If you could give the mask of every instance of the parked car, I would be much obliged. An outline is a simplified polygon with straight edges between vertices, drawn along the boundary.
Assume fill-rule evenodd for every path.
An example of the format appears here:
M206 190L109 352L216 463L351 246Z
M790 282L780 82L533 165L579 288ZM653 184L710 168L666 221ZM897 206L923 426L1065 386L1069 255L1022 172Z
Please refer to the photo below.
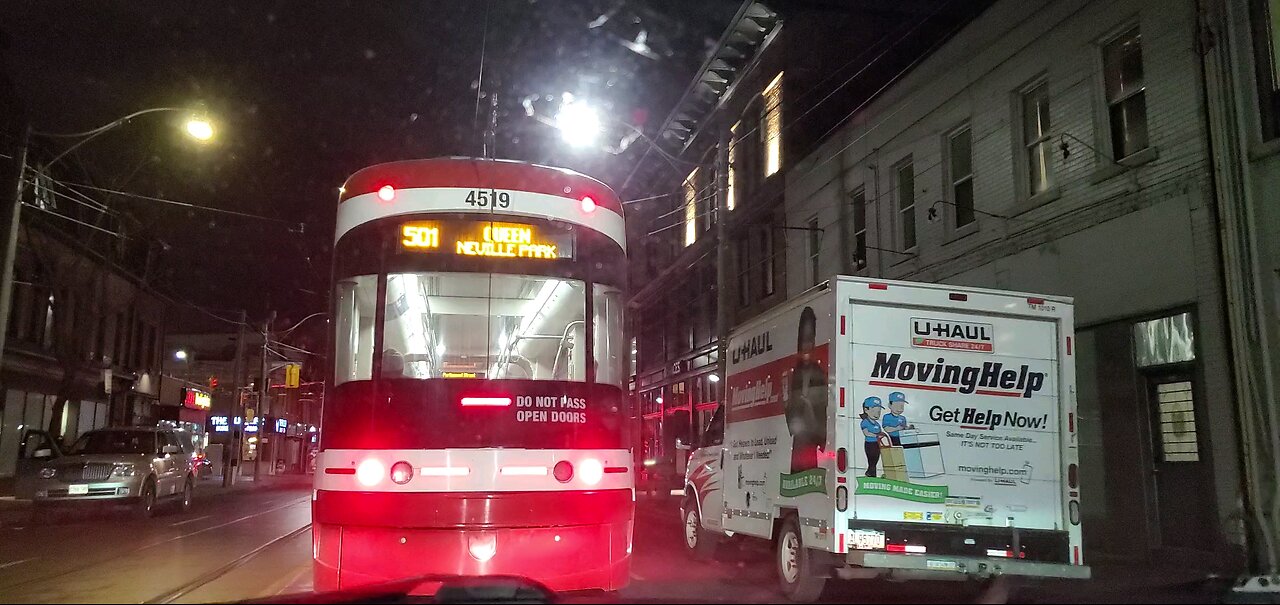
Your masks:
M44 431L30 430L25 433L20 446L15 489L15 496L33 501L33 514L38 518L47 517L51 508L92 502L130 505L137 517L146 518L153 516L162 501L170 501L183 512L191 506L196 477L192 454L183 447L180 436L170 429L155 427L118 427L88 431L65 450Z

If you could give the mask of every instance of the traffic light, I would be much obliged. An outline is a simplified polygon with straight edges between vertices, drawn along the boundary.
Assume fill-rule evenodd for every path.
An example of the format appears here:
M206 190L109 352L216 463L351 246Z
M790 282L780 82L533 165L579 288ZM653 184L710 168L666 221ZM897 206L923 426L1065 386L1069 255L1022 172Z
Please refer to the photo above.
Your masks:
M285 368L285 388L299 388L300 384L300 376L301 364L288 364Z
M216 389L219 383L217 376L210 376L208 381L208 385L210 389Z

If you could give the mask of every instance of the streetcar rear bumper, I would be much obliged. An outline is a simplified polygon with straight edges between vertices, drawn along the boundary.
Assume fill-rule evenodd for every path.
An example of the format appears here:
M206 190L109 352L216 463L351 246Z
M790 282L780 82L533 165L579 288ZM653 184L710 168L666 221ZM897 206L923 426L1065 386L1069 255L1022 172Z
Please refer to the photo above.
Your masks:
M631 544L633 502L630 490L606 490L591 492L426 493L318 492L313 507L315 590L337 590L425 575L470 576L509 575L530 578L556 591L623 588L628 580ZM438 585L419 586L421 594L432 594Z

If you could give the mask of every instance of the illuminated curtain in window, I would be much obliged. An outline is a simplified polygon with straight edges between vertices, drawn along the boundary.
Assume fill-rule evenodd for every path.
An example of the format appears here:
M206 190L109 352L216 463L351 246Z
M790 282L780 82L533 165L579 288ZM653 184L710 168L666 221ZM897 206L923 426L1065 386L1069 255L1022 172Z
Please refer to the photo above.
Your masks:
M783 75L781 71L763 91L764 109L762 120L762 129L764 134L765 148L765 177L769 176L781 170L782 122L781 118L782 96L781 84Z
M696 169L690 173L683 186L685 210L685 240L684 245L688 246L692 244L696 241L698 231L697 226L697 197L698 193L696 187L697 170Z

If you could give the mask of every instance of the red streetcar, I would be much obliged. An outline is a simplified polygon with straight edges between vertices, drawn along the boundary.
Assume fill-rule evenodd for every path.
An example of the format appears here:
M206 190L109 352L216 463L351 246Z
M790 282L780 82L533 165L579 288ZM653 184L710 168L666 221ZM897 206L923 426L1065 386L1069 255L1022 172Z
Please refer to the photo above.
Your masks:
M314 578L316 590L332 590L423 575L517 575L537 580L553 590L620 589L628 582L635 492L624 413L623 279L626 273L623 209L618 197L601 182L571 171L511 161L443 157L381 164L358 171L344 184L337 213L330 354L332 377L322 420L313 505Z

